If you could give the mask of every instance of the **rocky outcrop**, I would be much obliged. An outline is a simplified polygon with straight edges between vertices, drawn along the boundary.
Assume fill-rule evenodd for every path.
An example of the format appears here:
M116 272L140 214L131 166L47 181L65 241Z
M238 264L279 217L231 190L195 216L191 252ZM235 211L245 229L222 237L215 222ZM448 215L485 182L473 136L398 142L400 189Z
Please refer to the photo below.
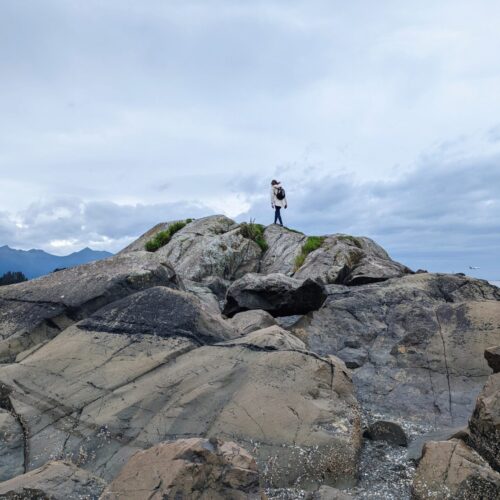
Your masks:
M428 442L424 447L423 456L419 464L413 483L412 489L414 500L441 499L457 499L466 500L476 498L480 498L484 500L497 500L500 496L500 474L492 470L486 461L477 453L460 440L453 439L445 442Z
M230 498L236 500L260 500L259 477L256 462L248 452L233 442L224 442L214 439L210 440L197 438L191 438L160 444L145 451L136 453L127 463L112 483L107 487L102 496L101 500L133 500L144 498L160 500L166 498L201 500L222 500Z
M361 365L353 374L359 397L367 410L389 419L410 418L425 425L455 427L466 424L478 394L490 371L483 356L484 349L499 342L500 336L500 291L484 281L455 275L419 274L363 286L330 288L330 295L320 310L312 313L300 321L293 329L299 337L306 340L310 349L322 355L333 354L343 357L346 347L360 352L355 361ZM348 351L348 362L352 357L352 351ZM366 361L361 360L366 352Z
M155 255L145 252L135 252L118 256L60 271L34 280L0 288L0 362L13 361L19 353L54 337L71 324L87 316L103 306L141 290L158 285L178 287L179 281L173 269Z
M0 483L0 498L15 500L36 500L40 499L61 500L98 500L106 484L102 479L88 472L77 467L70 462L54 461L46 464L40 468L18 476L8 481Z
M295 260L300 253L302 245L306 242L307 236L302 233L296 232L275 224L267 227L264 232L264 237L268 247L262 258L260 266L260 272L264 274L280 273L291 276L295 270Z
M262 310L253 310L249 311L245 311L235 314L229 321L232 326L242 335L245 335L254 331L269 327L270 326L276 325L276 321L271 314Z
M500 372L500 346L494 346L496 347L491 347L485 350L484 356L488 364L495 374Z
M138 251L144 251L146 243L151 240L154 236L163 231L168 230L169 226L177 221L168 221L157 224L139 237L126 247L119 252L119 254L123 254Z
M332 357L323 358L304 350L299 340L285 331L255 331L245 338L230 339L216 345L200 346L200 342L211 341L219 331L217 324L211 334L193 335L192 331L200 326L199 322L179 324L179 302L162 307L155 297L156 309L145 326L142 321L131 327L132 318L147 318L147 292L156 296L158 290L143 291L144 300L133 296L121 302L120 308L112 304L86 320L73 326L18 363L0 367L0 380L10 391L11 404L26 426L27 443L26 450L28 471L54 457L66 458L108 480L114 477L132 454L161 442L184 437L218 437L236 442L254 452L267 484L282 485L354 482L357 474L357 457L361 443L359 410L351 382L342 362ZM183 297L182 292L167 291L170 297ZM164 311L171 306L175 315Z
M358 285L382 281L392 278L399 277L412 272L409 268L392 260L384 249L367 237L354 237L346 235L336 234L325 238L320 248L310 253L293 276L298 279L308 278L319 279L326 284L332 283L350 285Z
M170 261L177 272L181 277L195 281L200 281L209 277L218 277L229 280L234 280L249 272L254 272L258 270L262 249L253 241L244 237L241 233L239 225L229 218L219 215L195 220L174 234L170 241L156 252L161 258Z
M477 399L476 406L469 422L470 436L470 443L490 464L496 471L500 472L500 373L495 373L488 378L486 384Z
M301 281L279 274L262 275L253 273L249 273L232 284L227 292L225 305L223 311L225 315L230 316L243 311L260 309L268 312L274 316L286 316L306 313L320 308L326 298L326 291L321 284L310 279Z
M18 475L23 474L24 470L24 440L23 429L20 423L10 411L0 408L0 482ZM4 398L8 397L5 393Z

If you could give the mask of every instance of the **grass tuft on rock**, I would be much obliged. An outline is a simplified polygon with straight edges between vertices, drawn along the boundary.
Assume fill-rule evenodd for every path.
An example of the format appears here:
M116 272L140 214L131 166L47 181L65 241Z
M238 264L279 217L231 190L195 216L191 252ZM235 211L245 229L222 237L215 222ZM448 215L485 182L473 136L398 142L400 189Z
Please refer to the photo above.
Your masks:
M309 236L306 241L302 247L301 252L296 258L294 264L295 264L294 271L295 272L303 265L307 255L321 247L326 237L318 236Z
M257 243L263 252L264 252L268 249L268 245L264 237L264 233L265 227L261 224L257 224L252 220L248 223L245 222L240 225L240 234L244 237L252 240Z
M145 243L145 249L150 252L154 252L168 243L174 234L194 220L192 219L185 219L187 220L179 221L175 222L169 225L167 229L159 232L150 240Z
M360 249L362 249L362 245L359 239L355 237L348 235L340 235L339 237L338 235L338 240L349 242L354 245Z

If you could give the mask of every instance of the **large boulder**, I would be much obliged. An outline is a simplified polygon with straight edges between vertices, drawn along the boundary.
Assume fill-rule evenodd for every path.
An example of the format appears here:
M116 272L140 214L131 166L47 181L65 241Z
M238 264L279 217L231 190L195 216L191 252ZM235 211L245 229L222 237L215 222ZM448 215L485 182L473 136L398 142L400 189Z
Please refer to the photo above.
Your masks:
M233 442L224 442L214 439L191 438L178 440L170 443L162 443L145 451L136 453L127 463L118 475L103 493L101 500L134 500L144 498L161 500L165 498L201 500L223 500L227 499L240 500L252 499L260 500L259 477L256 462L248 452Z
M262 257L260 267L260 272L264 274L279 273L291 276L295 270L295 260L301 252L302 245L306 242L307 236L302 233L296 232L275 224L267 227L264 232L264 237L267 244L268 248Z
M495 373L489 377L486 384L477 399L476 406L469 422L470 436L470 443L490 464L494 469L500 472L500 373Z
M300 268L296 270L294 277L300 279L310 278L322 280L326 284L333 283L351 285L358 285L382 281L392 278L399 277L412 272L409 268L392 260L384 249L367 237L356 237L339 234L335 234L326 237L320 247L308 255Z
M238 278L249 272L254 272L258 270L262 249L253 241L243 236L239 225L232 220L222 215L218 215L195 220L174 234L168 243L155 252L162 258L170 261L181 277L195 281L202 281L209 277L219 277L224 279L233 280Z
M54 500L98 500L106 484L102 479L80 468L69 462L57 461L52 461L37 469L4 482L0 483L0 498L8 500L43 500L47 499Z
M329 297L320 310L312 313L300 320L292 330L307 343L309 348L321 355L334 354L342 358L347 353L346 361L352 361L353 349L362 354L356 357L356 364L361 365L352 373L359 397L368 411L394 421L405 418L427 426L456 427L465 425L473 409L476 397L491 372L483 356L484 348L500 343L500 290L484 281L456 275L416 274L380 283L351 287L331 288Z
M232 284L227 292L225 305L223 311L224 315L231 316L242 311L260 309L268 312L274 316L286 316L306 313L320 308L327 296L325 288L319 283L311 279L299 280L277 273L266 275L249 273Z
M168 221L159 223L147 231L118 253L121 254L145 250L146 243L156 236L159 233L168 229L170 225L179 221Z
M55 272L37 279L0 288L0 362L13 361L19 353L54 337L71 324L85 317L107 304L149 287L160 285L178 288L179 281L172 267L157 256L146 252L134 252Z
M190 437L215 437L236 442L252 452L264 473L263 482L279 487L293 485L352 484L356 479L361 437L359 409L345 365L335 357L322 357L304 350L300 341L285 331L257 331L244 338L230 339L216 345L197 346L209 335L182 334L180 327L174 329L168 324L176 319L170 317L165 325L152 329L138 325L140 334L131 333L128 317L143 317L141 311L122 310L124 320L121 328L117 322L121 316L110 309L110 320L102 313L70 328L18 363L0 367L0 380L9 390L9 400L17 416L25 425L29 445L25 449L27 469L38 467L54 457L66 458L108 480L113 479L133 453L164 441Z
M242 335L245 335L254 331L269 327L277 324L273 316L267 312L262 310L248 310L250 311L245 311L235 314L232 318L228 320L233 327Z
M413 481L412 490L414 500L446 499L461 500L477 499L488 500L497 500L500 496L500 474L492 470L486 461L477 453L460 440L454 439L444 442L428 442L424 447L424 451Z

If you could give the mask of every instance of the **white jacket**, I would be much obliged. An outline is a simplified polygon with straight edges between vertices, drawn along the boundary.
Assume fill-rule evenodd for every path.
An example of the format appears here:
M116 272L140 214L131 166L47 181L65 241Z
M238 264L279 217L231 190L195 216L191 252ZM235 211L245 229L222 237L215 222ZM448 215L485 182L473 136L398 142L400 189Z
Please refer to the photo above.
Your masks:
M283 207L287 206L287 205L286 195L285 198L281 200L278 199L276 195L278 187L282 187L280 182L277 184L271 187L271 202L272 206Z

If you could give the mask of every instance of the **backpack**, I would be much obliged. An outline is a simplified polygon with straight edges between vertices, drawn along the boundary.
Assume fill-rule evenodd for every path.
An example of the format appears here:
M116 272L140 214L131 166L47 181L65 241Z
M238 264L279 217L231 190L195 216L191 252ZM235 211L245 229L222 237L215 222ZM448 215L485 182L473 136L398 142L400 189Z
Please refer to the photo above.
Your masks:
M282 200L285 199L285 192L284 188L280 186L276 190L276 197L278 200Z

